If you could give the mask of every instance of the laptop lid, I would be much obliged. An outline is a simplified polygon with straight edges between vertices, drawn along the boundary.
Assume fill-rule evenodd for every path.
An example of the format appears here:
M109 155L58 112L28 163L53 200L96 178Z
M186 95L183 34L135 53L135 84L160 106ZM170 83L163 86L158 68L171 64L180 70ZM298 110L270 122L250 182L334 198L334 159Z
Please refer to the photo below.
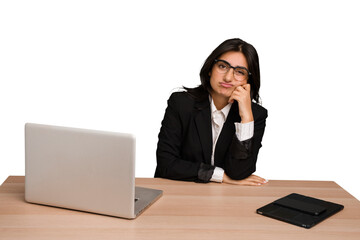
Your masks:
M25 200L29 202L85 211L126 218L135 218L135 148L136 144L134 136L130 134L118 133L61 127L28 123L25 126Z

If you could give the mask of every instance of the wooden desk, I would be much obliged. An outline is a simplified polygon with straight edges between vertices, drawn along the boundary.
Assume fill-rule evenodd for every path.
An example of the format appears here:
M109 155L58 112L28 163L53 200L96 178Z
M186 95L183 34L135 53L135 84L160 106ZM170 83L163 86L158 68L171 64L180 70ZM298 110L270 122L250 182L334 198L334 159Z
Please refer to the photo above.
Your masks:
M259 187L247 187L213 183L203 184L188 182L173 181L164 179L136 179L137 185L147 187L162 189L164 193L160 199L135 220L129 220L27 203L24 200L24 177L18 176L11 176L0 186L0 239L34 239L38 240L45 239L142 239L183 239L203 239L207 240L214 239L240 239L249 240L284 239L289 240L304 239L308 240L321 239L331 240L360 239L360 202L344 190L334 182L322 181L270 181L267 185ZM305 229L265 217L255 213L256 209L276 199L294 192L311 196L338 203L345 206L344 210L310 229Z

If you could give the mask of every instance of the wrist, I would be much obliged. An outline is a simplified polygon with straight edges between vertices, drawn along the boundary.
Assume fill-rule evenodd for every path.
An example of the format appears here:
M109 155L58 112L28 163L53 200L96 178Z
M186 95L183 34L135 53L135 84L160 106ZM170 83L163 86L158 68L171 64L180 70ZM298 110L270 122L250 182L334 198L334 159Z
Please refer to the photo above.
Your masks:
M240 116L241 118L241 123L248 123L254 121L252 114L248 116Z
M239 111L239 114L241 119L241 123L246 123L254 121L252 111L250 110L246 111Z

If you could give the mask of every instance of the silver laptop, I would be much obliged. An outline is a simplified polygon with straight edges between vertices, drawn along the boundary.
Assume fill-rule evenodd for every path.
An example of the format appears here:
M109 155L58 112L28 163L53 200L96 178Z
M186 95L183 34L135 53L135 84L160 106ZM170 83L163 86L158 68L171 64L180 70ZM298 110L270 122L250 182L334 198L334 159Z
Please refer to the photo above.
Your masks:
M84 211L131 219L135 218L162 195L162 190L135 187L135 150L136 144L135 137L130 134L118 133L62 127L27 123L25 127L25 200L28 202Z

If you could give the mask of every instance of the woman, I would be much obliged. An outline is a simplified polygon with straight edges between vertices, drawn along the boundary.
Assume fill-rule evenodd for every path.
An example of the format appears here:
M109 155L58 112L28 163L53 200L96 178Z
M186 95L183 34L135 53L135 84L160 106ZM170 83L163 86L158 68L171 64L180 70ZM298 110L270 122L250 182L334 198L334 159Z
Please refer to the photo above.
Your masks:
M260 77L259 62L257 52L253 46L240 39L229 39L220 44L207 58L200 72L201 85L195 88L185 88L186 92L175 92L170 96L160 132L157 150L157 165L155 176L172 179L202 182L207 182L211 181L243 185L261 185L268 182L264 179L252 174L256 168L256 162L265 128L265 121L267 117L267 110L258 104L259 100Z

